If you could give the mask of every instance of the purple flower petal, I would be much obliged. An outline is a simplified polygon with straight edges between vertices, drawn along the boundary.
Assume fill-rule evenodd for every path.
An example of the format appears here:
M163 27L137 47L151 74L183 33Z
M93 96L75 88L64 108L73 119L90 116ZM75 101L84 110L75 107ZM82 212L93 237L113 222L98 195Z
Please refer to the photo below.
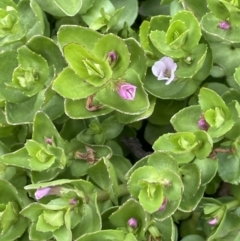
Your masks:
M214 226L218 224L218 219L216 217L208 221L208 224L212 226Z
M136 89L137 87L128 83L124 83L120 84L117 88L117 91L120 97L126 100L133 100L135 99Z
M51 187L47 187L45 188L41 188L37 189L37 191L35 193L35 198L38 200L50 194L51 192Z
M158 80L167 80L165 84L167 85L171 83L175 78L175 72L177 68L177 64L169 57L164 57L159 60L160 61L155 62L153 66L152 67L152 73L156 76Z

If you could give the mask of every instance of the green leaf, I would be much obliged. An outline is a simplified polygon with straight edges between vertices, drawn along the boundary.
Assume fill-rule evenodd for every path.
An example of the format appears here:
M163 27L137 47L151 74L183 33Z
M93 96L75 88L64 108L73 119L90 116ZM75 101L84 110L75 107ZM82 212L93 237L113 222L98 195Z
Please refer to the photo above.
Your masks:
M144 51L140 44L133 38L129 38L124 40L127 46L130 53L130 64L128 68L130 68L136 71L137 72L141 80L143 80L146 74L147 68L147 64L146 66L147 60L147 59Z
M130 198L114 212L110 215L109 219L112 224L116 227L119 228L123 228L127 229L128 225L128 220L131 218L135 218L137 221L139 225L138 226L137 235L140 239L144 239L145 233L147 215L142 206L135 200L131 198Z
M53 84L53 89L59 94L65 98L71 99L73 100L86 98L91 95L97 92L100 88L91 85L83 79L78 76L73 70L68 67L62 71L54 81Z
M151 213L155 212L160 208L164 198L163 195L163 191L161 186L160 185L148 184L141 189L139 195L138 194L139 201L140 203L147 212Z
M179 174L167 169L163 170L162 169L159 173L159 179L164 183L163 186L163 194L167 199L168 200L180 200L182 195L183 189L183 184Z
M30 169L28 158L28 153L25 147L14 152L8 153L0 157L0 163L4 164L5 165L20 167L26 169Z
M97 42L102 36L101 34L88 28L83 27L79 26L63 26L65 25L61 26L58 32L58 41L61 49L63 50L64 46L65 46L70 43L76 43L80 45L85 46L88 50L92 50Z
M159 175L159 173L157 169L153 167L149 166L144 166L136 169L131 175L128 181L128 188L130 193L133 197L137 198L140 192L143 187L141 183L143 181L145 181L146 184L150 182L153 182L158 183ZM151 175L148 174L151 173Z
M88 111L86 108L86 99L75 100L67 99L66 99L64 104L65 110L66 115L67 115L72 119L82 119L91 118L103 115L105 115L113 111L114 110L105 106L95 111ZM93 104L99 105L99 102L98 102L94 100Z
M198 146L194 152L197 158L203 159L209 156L212 151L213 146L213 142L210 136L204 131L200 131L202 130L194 132L194 133L198 141Z
M131 115L141 114L142 113L149 107L149 103L146 92L144 90L142 86L142 84L137 74L134 70L130 69L129 69L122 78L123 81L127 83L131 84L137 87L136 92L135 99L133 100L126 100L122 99L114 88L111 84L111 83L104 88L99 91L96 95L96 97L99 101L101 103L120 112Z
M44 34L44 30L42 24L43 24L39 18L39 11L37 14L35 5L35 9L31 3L27 1L20 1L18 4L18 10L20 21L21 24L24 29L25 34L25 38L24 43L28 40L35 35L42 35ZM25 17L28 16L28 18Z
M100 188L109 192L110 198L114 203L117 203L118 191L118 183L116 174L114 169L112 165L108 159L107 158L103 158L97 162L88 169L88 174L89 176Z
M183 21L177 20L176 21L172 21L171 20L170 25L166 34L166 44L167 44L173 49L180 49L185 43L188 32L188 30L186 26Z
M238 157L238 150L236 154L222 153L218 153L218 172L223 181L226 182L236 185L240 183L240 177L239 179L240 173L240 161Z
M62 227L54 231L53 235L57 241L72 241L72 235L71 230L69 230L66 226L62 226Z
M185 56L186 54L184 50L180 49L173 49L169 46L167 44L165 40L166 38L166 33L163 31L156 30L150 32L150 39L152 43L157 50L164 55L168 56L172 58L181 58Z
M127 0L117 1L119 0L111 0L111 3L114 5L115 9L119 9L123 7L124 7L120 18L116 29L115 27L114 30L118 31L118 30L122 29L125 23L127 23L129 27L130 26L134 23L137 17L138 11L138 1L136 0L129 1Z
M152 214L154 218L162 223L162 222L166 220L166 218L167 218L173 215L177 209L180 203L181 199L177 200L167 200L165 205L164 209L160 211L156 211L156 212Z
M228 113L228 109L225 103L222 99L217 93L210 89L205 88L201 88L200 92L199 93L199 103L201 107L201 108L204 112L210 109L214 109L216 107L222 108L224 112L227 116L226 116L227 118L230 114Z
M183 132L188 131L192 132L197 131L199 130L198 123L199 119L200 120L202 113L200 106L196 105L192 105L182 109L174 115L172 117L170 121L174 128L177 132Z
M226 7L223 2L215 0L207 0L208 6L208 7L213 13L217 18L225 20L226 19L229 17L229 12L227 8Z
M103 131L106 138L107 139L112 139L116 137L122 132L124 125L118 122L115 116L111 116L107 118L101 123L102 131Z
M99 1L94 1L93 6L84 14L82 16L83 21L89 26L93 24L95 20L96 20L102 17L101 11L105 10L103 11L108 14L109 14L113 13L115 9L111 2L112 1L106 0L97 0ZM103 27L105 25L104 23Z
M52 66L52 64L55 68L57 73L59 73L66 65L66 63L59 48L55 42L51 39L44 36L36 35L35 35L27 42L26 46L31 50L36 53L40 55L47 61L49 66ZM46 53L46 49L48 50Z
M38 112L35 116L33 124L33 140L42 144L46 145L46 138L52 138L56 146L65 149L66 147L65 142L61 137L56 128L53 124L52 122L46 114L42 112Z
M206 186L201 186L195 194L194 196L190 197L183 194L181 202L178 209L184 212L192 212L197 206L201 200L204 194L204 192L206 188Z
M157 151L155 152L149 156L148 161L149 166L153 166L154 167L158 170L160 171L164 169L167 169L172 170L172 171L177 173L179 170L177 161L171 156L168 153L160 152Z
M85 216L81 217L81 220L77 226L72 229L72 234L74 239L75 239L87 233L95 232L101 230L101 217L97 202L97 194L96 192L93 194L91 194L90 202L85 206L84 215ZM78 219L80 215L78 213Z
M194 160L194 164L196 164L200 170L201 175L201 185L205 185L211 181L213 179L217 172L218 168L218 163L217 161L210 158L207 158L203 159L196 159Z
M126 180L124 176L125 176L128 171L132 166L131 162L127 159L120 155L113 155L110 159L110 161L114 168L117 176L120 181L124 183Z
M93 52L93 54L97 57L102 60L107 60L108 54L113 51L116 54L117 58L116 62L112 67L112 73L113 71L112 78L116 79L122 76L126 71L129 65L130 61L130 54L126 45L122 39L115 35L111 34L107 34L98 41L94 47ZM111 63L109 63L110 65L111 67Z
M193 164L190 163L185 165L180 168L180 172L182 177L182 180L184 187L183 195L186 197L191 197L195 195L200 186L201 182L201 173L197 165Z
M237 37L240 32L240 29L238 25L233 24L230 26L232 27L227 30L227 35L225 30L218 27L220 20L220 19L216 17L211 13L208 13L202 18L201 23L203 30L207 35L207 39L210 39L216 41L226 41L234 43L239 43L239 39ZM226 20L225 19L221 17L222 20Z
M203 44L198 44L192 51L191 53L186 55L186 57L182 58L177 64L178 67L176 71L176 76L179 78L193 78L201 69L203 65L207 55L208 49L207 45ZM186 62L186 58L187 59L190 58L190 63Z
M40 0L36 0L36 1L43 10L51 14L52 15L60 17L67 16L72 16L76 15L81 8L82 4L82 0L71 0L68 2L66 2L62 0Z
M116 116L117 116L117 118L120 123L124 123L127 124L139 121L147 118L151 116L153 112L155 107L156 99L154 96L150 95L149 98L150 105L148 109L146 111L141 114L137 115L128 115L118 112Z
M52 233L50 232L40 232L36 230L36 224L34 223L32 224L31 225L29 231L29 238L34 239L32 240L36 239L34 240L41 238L43 240L47 240L52 238Z
M44 101L44 89L37 94L36 95L29 98L25 101L20 103L13 103L7 102L6 105L6 116L8 123L15 124L23 124L32 123L33 121L34 116L36 113L41 107Z
M117 230L101 230L96 232L90 233L88 233L76 239L75 241L91 241L99 238L100 236L102 241L114 240L115 241L120 241L124 240L125 234L123 231Z
M43 211L43 212L38 218L38 220L36 224L36 229L37 231L46 233L47 232L52 232L60 227L54 226L53 226L47 223L44 219L44 215L45 211Z
M8 88L17 88L27 96L30 97L36 94L42 89L44 88L45 81L46 82L47 82L49 74L49 68L47 62L44 58L28 49L26 46L23 46L18 49L18 57L19 67L14 70L13 75L12 83L6 84Z
M176 21L182 21L185 25L188 30L188 32L186 40L182 48L183 50L188 51L192 50L198 43L201 37L201 30L200 25L198 21L195 17L193 13L189 11L187 11L183 10L185 11L180 11L171 18L170 24Z
M161 151L167 151L175 153L182 153L191 152L198 144L196 138L194 134L189 132L181 132L183 133L178 132L180 133L167 134L160 136L155 142L153 146L154 151L155 150Z
M144 88L151 94L161 99L180 99L188 97L196 91L198 87L198 83L193 79L181 79L174 81L170 84L166 85L164 80L157 80L157 77L153 75L151 69L148 69L146 77L144 81Z
M0 77L0 94L1 98L5 99L11 102L17 102L21 101L21 102L27 99L28 98L22 94L19 90L11 89L7 89L6 87L6 83L11 83L12 79L12 74L14 70L18 65L17 56L17 52L12 50L11 51L1 52L0 55L0 71L5 74L2 74Z
M96 57L89 51L84 47L78 44L72 43L68 44L64 47L64 54L67 61L70 67L82 78L90 84L94 86L99 87L103 85L111 78L112 74L111 68L107 62L97 57Z

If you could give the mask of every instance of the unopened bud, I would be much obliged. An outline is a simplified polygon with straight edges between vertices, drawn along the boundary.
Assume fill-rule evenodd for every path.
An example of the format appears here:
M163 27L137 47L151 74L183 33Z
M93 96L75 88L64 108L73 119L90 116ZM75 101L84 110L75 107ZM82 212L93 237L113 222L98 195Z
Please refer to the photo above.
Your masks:
M134 218L130 218L128 221L128 225L132 228L136 229L138 225L138 223L136 219Z
M220 26L218 27L224 30L228 30L230 27L230 23L226 20L222 21L221 21L218 26Z
M210 126L209 125L206 121L204 117L202 116L200 120L198 122L198 126L200 130L204 130L207 131L208 130Z
M117 60L117 55L114 51L110 51L112 52L109 52L107 57L108 61L111 66L115 64Z

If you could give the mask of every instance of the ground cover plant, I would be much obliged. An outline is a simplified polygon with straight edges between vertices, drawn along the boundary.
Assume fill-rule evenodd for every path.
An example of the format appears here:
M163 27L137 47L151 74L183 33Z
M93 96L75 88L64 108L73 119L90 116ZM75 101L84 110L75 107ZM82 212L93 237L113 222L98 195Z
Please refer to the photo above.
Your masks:
M0 241L90 241L94 240L135 241L225 241L240 240L240 97L240 2L235 0L50 0L0 0L0 7Z

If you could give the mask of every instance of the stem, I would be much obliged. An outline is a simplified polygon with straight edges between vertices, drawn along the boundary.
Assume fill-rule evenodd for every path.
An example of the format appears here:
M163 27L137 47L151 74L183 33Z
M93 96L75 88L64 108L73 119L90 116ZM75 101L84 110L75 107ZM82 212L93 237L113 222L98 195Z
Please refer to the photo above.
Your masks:
M231 201L227 203L226 204L228 210L233 209L239 206L240 204L238 200L234 200L232 201Z
M118 186L118 198L125 195L129 193L127 187L127 183L125 183ZM106 191L99 191L97 197L97 201L105 201L109 199L110 197L109 193Z

